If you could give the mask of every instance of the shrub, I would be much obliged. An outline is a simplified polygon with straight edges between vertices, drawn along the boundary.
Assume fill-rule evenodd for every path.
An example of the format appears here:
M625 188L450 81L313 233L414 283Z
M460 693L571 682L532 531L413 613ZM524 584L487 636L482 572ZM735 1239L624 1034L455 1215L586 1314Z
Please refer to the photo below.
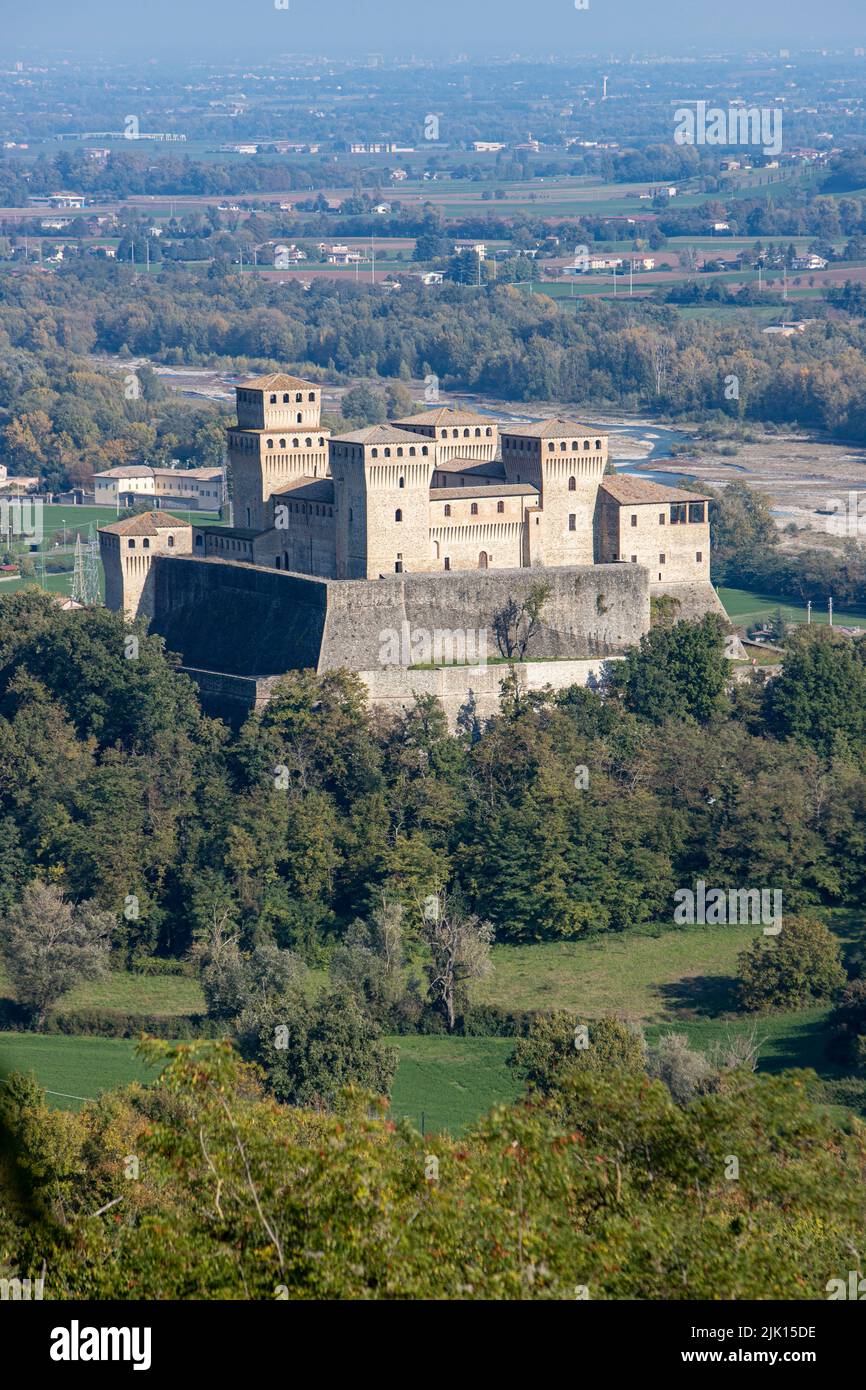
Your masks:
M772 938L761 937L738 957L738 1002L743 1009L751 1011L801 1007L832 997L845 983L846 977L841 962L839 944L823 922L805 915L785 919L780 934Z

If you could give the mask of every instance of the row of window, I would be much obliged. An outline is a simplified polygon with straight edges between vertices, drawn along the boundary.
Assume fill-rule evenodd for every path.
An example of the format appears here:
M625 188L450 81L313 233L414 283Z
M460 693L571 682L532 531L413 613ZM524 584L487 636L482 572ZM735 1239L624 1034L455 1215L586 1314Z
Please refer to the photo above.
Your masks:
M705 505L702 501L695 503L678 503L670 504L669 512L671 524L701 523L705 522ZM661 511L658 515L659 525L666 525L666 513ZM638 521L637 513L631 513L630 523L632 527L637 527ZM569 480L569 489L572 490L572 480Z
M237 390L237 401L255 404L258 403L260 393L247 390ZM278 395L272 392L269 396L269 404L278 404ZM297 391L294 395L295 402L302 403L304 399L303 393ZM286 392L282 394L282 403L291 403L291 394ZM307 397L307 401L316 402L316 392L310 392Z
M701 564L703 557L702 552L698 550L695 554L696 562ZM659 556L659 564L663 566L666 562L666 554L662 552ZM635 555L630 556L630 563L637 563L639 558Z
M475 427L474 432L469 428L464 428L461 436L461 430L455 427L449 432L448 428L440 430L440 438L445 439L450 437L456 439L473 437L473 432L475 438L486 437L492 437L494 432L492 428L488 427L483 430L479 427Z
M174 547L174 537L170 534L167 538L167 545L170 549ZM150 540L147 538L143 538L142 543L142 548L146 550L150 548ZM127 545L128 549L135 549L136 543L134 539L127 539Z
M529 439L518 439L514 444L503 441L506 448L515 449L519 451L536 451L536 441ZM581 442L573 439L570 444L564 440L559 442L559 451L564 452L572 451L579 452L581 448ZM592 451L592 440L583 440L583 451ZM551 440L547 445L548 452L554 452L558 449L556 442ZM602 450L602 439L596 439L593 444L596 451Z
M305 447L309 448L314 446L312 437L307 437L304 442ZM273 438L268 438L266 444L268 449L272 449L276 446ZM300 448L300 443L299 438L293 438L290 445L294 448ZM282 450L287 448L287 441L284 437L279 440L279 446ZM318 447L324 447L325 443L324 436L318 439Z
M333 507L325 504L320 504L289 502L287 505L289 511L304 515L329 516L333 516Z

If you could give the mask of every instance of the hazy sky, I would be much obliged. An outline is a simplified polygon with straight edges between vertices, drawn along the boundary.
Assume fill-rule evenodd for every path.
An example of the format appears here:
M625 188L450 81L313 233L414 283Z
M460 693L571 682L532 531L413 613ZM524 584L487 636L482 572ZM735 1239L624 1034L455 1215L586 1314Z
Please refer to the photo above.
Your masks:
M782 47L866 44L866 0L681 0L588 0L589 9L576 10L574 0L138 0L38 0L30 5L17 0L0 0L3 12L0 65L17 57L33 60L40 51L53 56L62 48L76 53L131 54L144 58L174 50L178 57L302 53L472 53L494 52L577 53L600 48L626 54L634 50L668 50L690 46L736 48L751 45Z

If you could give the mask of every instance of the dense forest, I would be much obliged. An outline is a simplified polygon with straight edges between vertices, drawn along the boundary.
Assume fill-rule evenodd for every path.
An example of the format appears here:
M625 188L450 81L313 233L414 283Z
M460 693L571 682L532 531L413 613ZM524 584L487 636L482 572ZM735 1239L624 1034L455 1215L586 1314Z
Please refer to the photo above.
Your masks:
M788 912L820 904L864 904L862 824L866 790L866 664L861 647L814 631L791 639L783 673L767 687L738 685L728 694L721 623L661 623L631 652L606 697L581 688L527 698L503 671L502 714L482 728L467 707L459 733L450 733L436 702L422 702L397 720L369 712L361 685L350 675L288 674L273 702L235 733L201 714L190 681L174 671L158 637L141 635L138 659L125 659L123 620L103 610L62 613L47 595L32 590L0 599L0 906L10 906L34 879L45 877L73 901L91 901L118 918L111 949L117 963L144 969L157 957L180 959L208 935L216 915L232 925L245 952L265 943L291 950L311 967L328 960L355 923L368 921L385 898L396 901L416 926L418 904L436 892L456 893L502 943L560 940L672 920L672 891L699 878L783 887ZM577 766L591 769L588 789L575 784ZM134 918L122 915L129 897L138 903Z

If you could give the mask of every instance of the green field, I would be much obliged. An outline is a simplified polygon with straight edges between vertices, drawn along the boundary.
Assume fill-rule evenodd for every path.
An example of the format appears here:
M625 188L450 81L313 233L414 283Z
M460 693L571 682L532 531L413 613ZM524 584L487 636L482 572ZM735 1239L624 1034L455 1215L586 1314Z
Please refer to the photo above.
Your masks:
M760 929L749 926L702 926L687 928L669 927L657 936L618 934L596 940L493 947L494 973L476 987L477 1001L509 1008L534 1010L567 1009L592 1017L610 1011L641 1022L661 1021L675 1009L723 1007L724 982L735 973L737 955L753 941Z
M718 587L718 595L729 617L737 626L748 626L780 611L785 621L795 623L808 621L806 605L743 589ZM846 626L866 627L866 609L844 609L834 608L834 623ZM825 605L815 603L812 612L812 623L828 624L829 616Z
M408 1119L418 1130L460 1132L498 1103L513 1101L519 1088L505 1062L515 1044L508 1038L450 1038L431 1036L388 1038L401 1056L392 1096L392 1114L395 1119ZM158 1072L137 1055L134 1040L13 1033L1 1033L0 1038L0 1064L7 1071L33 1072L46 1091L49 1104L59 1108L80 1109L84 1101L96 1098L102 1091L155 1079Z
M64 996L61 1005L62 1012L93 1008L117 1010L132 1014L153 1014L171 1017L205 1012L205 1001L197 979L184 976L148 975L123 971L111 971L103 979L81 985ZM11 995L7 978L0 966L0 997Z

